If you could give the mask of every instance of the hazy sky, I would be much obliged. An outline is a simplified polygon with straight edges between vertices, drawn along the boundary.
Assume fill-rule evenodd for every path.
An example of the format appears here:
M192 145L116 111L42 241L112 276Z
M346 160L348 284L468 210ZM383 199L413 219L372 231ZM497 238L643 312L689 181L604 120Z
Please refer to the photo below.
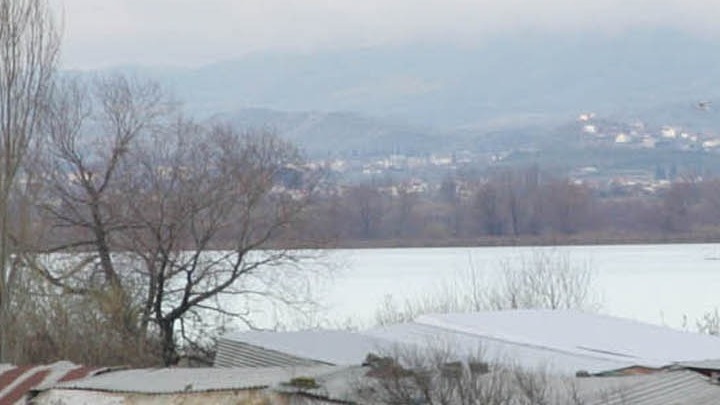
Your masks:
M252 51L273 49L277 50L310 51L317 49L428 41L445 41L455 43L471 43L507 33L561 32L570 34L578 32L598 32L617 35L635 27L668 27L705 35L720 35L720 2L712 0L48 0L63 12L64 28L63 66L70 68L88 68L124 64L163 65L200 65L233 58Z

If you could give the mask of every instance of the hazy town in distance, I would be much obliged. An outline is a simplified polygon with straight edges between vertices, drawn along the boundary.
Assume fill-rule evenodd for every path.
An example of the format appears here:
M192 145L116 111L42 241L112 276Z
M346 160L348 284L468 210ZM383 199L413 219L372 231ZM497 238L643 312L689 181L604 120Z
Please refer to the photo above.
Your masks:
M484 404L499 405L584 404L720 404L720 69L720 8L708 0L627 1L385 0L203 0L0 0L0 404L37 404Z

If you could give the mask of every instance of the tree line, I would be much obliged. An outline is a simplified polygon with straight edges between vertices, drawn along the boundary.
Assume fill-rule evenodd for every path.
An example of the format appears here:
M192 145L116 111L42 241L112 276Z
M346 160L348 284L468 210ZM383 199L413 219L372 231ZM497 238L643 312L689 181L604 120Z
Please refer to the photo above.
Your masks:
M535 166L527 168L509 168L473 178L447 178L437 187L425 192L415 192L407 183L388 180L370 180L362 183L340 187L314 201L309 220L308 235L332 235L339 244L350 246L488 244L519 243L556 243L573 242L582 243L615 242L710 241L720 233L720 179L683 176L656 190L654 194L641 196L610 196L587 184L547 173Z

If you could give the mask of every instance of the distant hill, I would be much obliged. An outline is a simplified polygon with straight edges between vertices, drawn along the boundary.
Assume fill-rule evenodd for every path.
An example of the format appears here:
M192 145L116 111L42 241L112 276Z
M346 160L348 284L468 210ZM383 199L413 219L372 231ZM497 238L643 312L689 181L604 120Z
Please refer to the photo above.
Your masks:
M309 54L252 54L240 59L192 69L151 69L146 72L169 84L191 109L199 113L210 114L257 107L293 111L348 111L379 117L399 117L415 124L446 128L450 126L481 126L488 121L495 123L522 121L540 122L588 110L596 110L605 113L641 112L669 103L679 103L688 106L699 100L711 100L720 95L720 55L717 51L720 42L704 40L675 32L661 31L637 31L614 37L589 35L578 37L559 36L505 37L475 46L420 45L327 51Z
M385 155L392 153L399 153L415 155L426 153L433 150L451 150L457 145L451 145L441 136L428 129L386 119L375 118L347 112L288 112L266 109L255 108L238 110L230 113L216 114L210 120L220 120L231 123L241 128L260 129L269 129L300 146L313 157L333 156L362 156Z
M576 37L556 35L501 37L475 46L453 46L434 44L335 50L303 54L256 53L239 59L192 69L131 68L136 73L149 75L168 85L193 114L206 118L225 118L245 127L271 127L315 155L341 154L415 153L462 148L478 149L556 147L565 143L557 137L566 135L564 127L581 113L592 111L605 118L627 122L639 120L651 126L674 125L696 132L717 133L720 126L720 41L701 39L677 32L640 30L616 36L585 35ZM708 108L698 109L699 101L709 101Z

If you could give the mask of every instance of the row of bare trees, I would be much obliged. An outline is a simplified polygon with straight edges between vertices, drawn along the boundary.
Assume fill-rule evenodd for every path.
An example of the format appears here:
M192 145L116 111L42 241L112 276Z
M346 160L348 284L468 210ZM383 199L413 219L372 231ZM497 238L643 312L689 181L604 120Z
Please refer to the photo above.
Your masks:
M375 241L379 244L414 243L447 244L476 238L502 240L523 238L540 241L584 240L591 241L607 239L620 241L624 238L652 240L672 239L677 236L692 238L693 234L698 238L717 232L720 220L716 213L720 205L720 179L683 178L649 196L639 197L609 197L588 185L546 174L535 167L527 169L508 169L488 176L459 180L447 179L437 188L422 192L412 191L404 182L374 181L344 187L341 192L325 197L314 206L313 232L320 234L330 231L341 241Z

